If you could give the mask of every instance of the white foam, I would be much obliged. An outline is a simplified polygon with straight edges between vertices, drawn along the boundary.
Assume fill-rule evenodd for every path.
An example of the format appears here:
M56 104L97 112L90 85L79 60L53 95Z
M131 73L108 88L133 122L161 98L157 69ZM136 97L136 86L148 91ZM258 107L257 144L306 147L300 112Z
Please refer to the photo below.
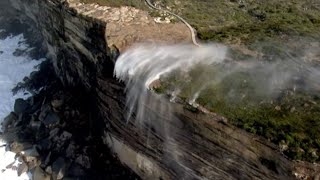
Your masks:
M19 92L15 95L13 95L12 90L24 77L29 75L32 71L36 70L35 66L42 62L33 60L29 57L25 56L14 56L13 54L16 49L24 50L28 51L29 48L27 44L24 43L25 40L22 34L14 37L9 37L3 40L0 40L0 51L3 53L0 53L0 122L2 122L5 116L7 116L13 109L15 99L20 98L26 98L30 96L30 93L26 92ZM0 147L0 180L20 180L31 179L26 172L19 177L18 176L15 167L17 167L17 163L14 158L16 154L11 152L6 152L4 147ZM10 164L14 162L13 168L5 168ZM0 137L0 146L5 143Z

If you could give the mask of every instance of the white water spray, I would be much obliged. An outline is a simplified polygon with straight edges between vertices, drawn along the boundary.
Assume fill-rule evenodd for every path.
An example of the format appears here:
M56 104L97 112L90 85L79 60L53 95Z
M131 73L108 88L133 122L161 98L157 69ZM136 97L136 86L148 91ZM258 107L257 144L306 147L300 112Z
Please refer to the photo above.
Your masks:
M31 93L21 91L14 95L13 94L12 90L24 77L29 75L33 71L37 69L35 68L41 61L36 61L27 56L14 56L13 54L16 49L19 49L23 51L27 51L31 49L24 42L25 40L22 35L19 35L14 37L9 37L3 40L0 40L0 99L0 124L6 116L13 110L15 99L20 98L25 98L30 97ZM25 173L18 177L17 171L5 167L14 162L16 163L12 166L17 166L19 162L15 161L15 153L5 151L5 147L0 147L0 180L23 180L30 179L28 175ZM0 138L0 146L7 143ZM0 125L0 131L2 129Z
M198 47L186 45L170 45L172 46L149 44L139 44L122 54L117 60L114 73L116 77L126 83L126 88L127 100L126 104L127 110L127 121L134 121L142 130L150 127L165 138L165 149L176 162L174 169L177 168L177 172L183 170L186 176L197 177L194 172L185 165L178 146L175 139L175 132L172 131L169 124L179 124L181 121L174 115L172 103L174 103L175 99L182 96L186 98L186 102L196 107L198 106L197 100L201 94L209 87L222 85L227 85L221 94L222 98L226 98L232 103L236 101L240 101L245 97L260 98L264 99L276 97L283 89L290 88L293 82L303 79L304 83L303 88L308 91L314 87L320 87L318 79L320 78L319 70L304 63L291 60L289 56L287 60L280 59L280 61L268 62L253 60L241 61L233 60L228 57L228 49L224 46L215 44ZM158 86L157 81L168 78L169 80L171 92L165 92L171 95L171 103L165 96L154 93L150 89ZM245 87L246 91L242 91L240 87Z

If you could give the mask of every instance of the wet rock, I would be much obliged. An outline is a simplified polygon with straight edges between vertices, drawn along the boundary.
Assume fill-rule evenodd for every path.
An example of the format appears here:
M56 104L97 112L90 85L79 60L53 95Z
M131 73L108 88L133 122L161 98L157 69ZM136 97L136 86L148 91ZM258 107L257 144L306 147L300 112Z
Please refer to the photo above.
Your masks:
M39 167L36 167L33 173L33 180L50 180L50 176Z
M45 118L44 117L43 123L45 126L50 128L55 126L60 122L60 118L56 113L52 112L50 112L50 114L49 112Z
M27 111L28 109L29 107L30 109L30 104L26 101L24 99L18 98L20 99L16 99L14 106L14 112L19 115L20 114L21 114Z
M19 177L20 176L22 175L20 174L26 173L28 170L28 166L25 162L21 162L23 163L19 164L17 172Z

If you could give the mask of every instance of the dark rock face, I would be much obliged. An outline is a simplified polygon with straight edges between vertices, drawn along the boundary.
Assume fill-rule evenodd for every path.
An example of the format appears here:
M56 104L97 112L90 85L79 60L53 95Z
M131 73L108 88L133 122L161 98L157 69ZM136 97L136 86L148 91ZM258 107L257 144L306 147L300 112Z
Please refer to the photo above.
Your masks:
M193 170L191 174L187 172L171 157L172 153L163 147L163 136L154 132L143 131L132 122L127 123L125 116L125 102L124 85L113 78L113 65L115 54L109 48L105 38L106 22L77 13L77 9L69 7L70 3L76 1L50 0L10 0L13 6L21 13L17 18L30 21L35 24L33 28L41 32L48 55L52 59L56 73L65 87L79 88L81 93L71 95L74 97L81 97L87 100L75 103L79 104L83 103L91 105L88 117L81 117L82 121L76 118L86 110L65 108L61 111L63 104L56 102L52 104L52 99L42 106L35 119L29 119L28 125L32 129L37 129L37 134L34 138L38 139L38 145L42 151L49 155L41 161L44 167L41 169L35 168L35 176L39 177L44 169L58 178L75 175L81 175L89 168L96 165L90 161L89 157L95 157L92 159L106 159L104 154L95 153L95 149L108 151L107 144L117 154L119 159L126 164L140 176L145 179L179 179L183 177L193 179L205 178L210 179L289 179L294 177L295 168L308 169L308 177L312 177L319 171L319 167L307 165L300 165L283 157L276 146L263 139L257 138L224 122L220 121L221 117L187 111L182 105L176 105L174 112L182 121L176 124L170 124L166 118L159 120L166 123L172 132L176 132L175 136L176 140L174 145L178 148L185 166ZM88 142L79 148L75 146L81 140ZM61 167L66 165L69 170L67 175ZM70 158L73 162L61 161L62 158ZM60 129L65 126L70 126L67 132ZM80 133L84 127L92 130ZM57 152L65 151L65 157ZM106 161L101 163L107 165L111 162ZM94 137L97 142L93 141ZM48 152L50 148L52 152Z
M19 115L20 114L21 114L26 111L26 110L30 108L30 104L24 100L19 98L20 99L16 99L14 106L14 112Z
M107 145L103 144L101 137L96 133L94 128L90 128L96 116L92 114L92 109L90 100L90 96L81 97L84 88L63 88L58 81L52 81L37 94L27 100L17 100L17 104L19 111L13 112L7 116L3 124L4 130L2 137L6 140L8 150L16 153L20 163L17 169L18 175L31 170L34 179L80 179L140 179L130 170L121 164L117 158L111 153ZM59 101L58 97L66 100L62 105L60 102L58 110L55 102Z

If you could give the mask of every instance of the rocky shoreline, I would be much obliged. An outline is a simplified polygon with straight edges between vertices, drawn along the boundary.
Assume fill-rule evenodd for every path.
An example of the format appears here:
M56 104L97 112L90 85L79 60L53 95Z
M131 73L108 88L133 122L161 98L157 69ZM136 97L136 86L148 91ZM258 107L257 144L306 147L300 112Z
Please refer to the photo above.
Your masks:
M108 147L104 145L101 138L98 134L95 122L95 111L91 105L90 95L85 92L77 91L82 88L64 89L58 81L51 81L51 83L37 94L27 100L19 99L16 100L13 112L6 117L3 123L4 130L3 137L8 143L7 149L18 154L16 157L21 164L17 167L13 167L8 164L8 168L17 168L18 174L30 171L33 175L33 179L60 179L64 178L81 179L117 179L121 178L130 179L140 179L133 172L119 162L115 155L111 153Z
M26 100L22 99L16 99L14 106L14 111L7 116L2 123L2 132L0 137L7 142L1 146L6 146L6 150L16 153L15 159L19 162L17 166L14 162L8 165L6 168L16 170L19 176L24 173L31 173L34 180L67 179L140 179L134 172L120 162L116 156L103 141L98 130L99 122L96 111L93 105L94 99L89 92L85 92L83 87L71 87L63 86L55 74L51 60L49 59L41 63L38 71L33 72L13 89L13 94L23 89L30 92L34 95ZM42 38L35 33L27 24L14 20L7 19L1 22L0 29L6 29L0 33L1 38L23 34L28 44L34 48L28 52L21 52L17 49L14 56L27 55L37 60L45 55L42 45Z

